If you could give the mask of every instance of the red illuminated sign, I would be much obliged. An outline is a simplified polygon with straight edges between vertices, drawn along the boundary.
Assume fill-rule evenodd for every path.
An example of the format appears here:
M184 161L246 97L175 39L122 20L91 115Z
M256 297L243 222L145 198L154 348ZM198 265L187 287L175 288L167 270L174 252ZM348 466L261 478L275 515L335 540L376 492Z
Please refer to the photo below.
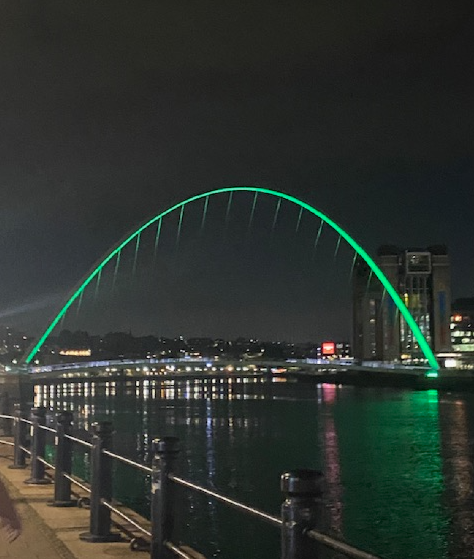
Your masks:
M335 353L335 343L333 342L323 342L322 345L322 355L334 355Z

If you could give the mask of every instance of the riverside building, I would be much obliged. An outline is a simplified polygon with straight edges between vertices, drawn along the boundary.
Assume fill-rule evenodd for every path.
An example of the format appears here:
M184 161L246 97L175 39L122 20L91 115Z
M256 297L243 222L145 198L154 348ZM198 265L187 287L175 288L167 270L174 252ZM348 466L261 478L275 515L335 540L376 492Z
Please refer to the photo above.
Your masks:
M451 351L450 319L451 311L450 264L446 246L433 246L426 249L402 249L392 246L381 246L377 252L376 262L398 293L408 308L431 347L435 353ZM417 362L424 359L422 353L410 329L400 314L395 304L366 264L361 258L355 262L353 277L353 340L354 356L359 359L368 360Z
M453 352L468 353L474 355L474 298L465 298L463 299L458 299L453 303L451 319L451 339Z

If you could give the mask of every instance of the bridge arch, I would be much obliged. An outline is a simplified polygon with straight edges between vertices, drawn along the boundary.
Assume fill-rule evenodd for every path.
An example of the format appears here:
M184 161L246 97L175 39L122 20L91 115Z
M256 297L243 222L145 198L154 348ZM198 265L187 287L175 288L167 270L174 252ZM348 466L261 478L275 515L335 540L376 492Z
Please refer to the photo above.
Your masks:
M356 252L360 258L364 260L381 283L392 299L410 328L431 368L438 370L439 365L428 343L408 309L385 275L368 253L341 227L321 211L299 199L290 195L270 189L252 186L232 186L208 191L192 196L170 207L147 221L118 243L86 276L74 289L66 302L39 339L30 350L25 358L25 363L29 365L50 334L72 305L81 295L85 289L101 272L104 267L127 245L141 235L143 231L167 215L178 209L182 211L185 206L199 199L204 199L217 194L239 192L250 192L272 196L292 203L316 216L338 233Z

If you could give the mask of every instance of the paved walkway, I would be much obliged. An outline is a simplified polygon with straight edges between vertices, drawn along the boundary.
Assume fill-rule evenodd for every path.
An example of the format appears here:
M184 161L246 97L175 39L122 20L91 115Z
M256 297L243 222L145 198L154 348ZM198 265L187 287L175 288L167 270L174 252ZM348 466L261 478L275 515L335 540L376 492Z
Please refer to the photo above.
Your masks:
M0 559L91 559L110 559L111 555L137 559L137 553L130 550L129 539L125 536L120 543L92 543L84 542L79 539L79 533L89 531L89 510L77 507L69 508L50 507L47 504L53 497L53 485L28 485L23 482L28 476L29 470L8 469L12 461L12 447L0 443L0 476L15 504L23 524L23 532L14 542L8 543L4 530L0 530ZM148 554L139 554L139 557L147 558ZM1 440L6 438L0 435Z
M14 502L23 524L22 534L12 543L8 543L4 529L0 531L0 559L50 559L74 559L74 557L62 542L57 538L52 529L48 527L31 506L27 504L26 499L4 475L4 471L11 462L10 458L11 452L9 447L1 445L0 450L0 476ZM26 478L27 471L15 471L15 473L21 472L21 477Z
M0 559L74 559L74 557L61 541L57 538L52 529L45 525L36 512L26 503L24 499L2 475L2 480L6 485L15 503L18 512L21 517L23 525L23 532L14 542L8 543L4 530L0 530Z

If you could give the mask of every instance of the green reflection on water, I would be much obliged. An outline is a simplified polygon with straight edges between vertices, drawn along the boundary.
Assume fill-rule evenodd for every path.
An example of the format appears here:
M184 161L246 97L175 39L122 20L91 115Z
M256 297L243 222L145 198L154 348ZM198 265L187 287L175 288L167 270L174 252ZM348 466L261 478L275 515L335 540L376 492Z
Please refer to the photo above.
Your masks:
M343 531L348 540L358 545L383 553L387 557L414 557L430 559L445 557L448 520L442 506L443 481L440 445L437 392L395 392L382 399L372 397L365 391L356 398L335 410L335 416L339 440L344 498Z

